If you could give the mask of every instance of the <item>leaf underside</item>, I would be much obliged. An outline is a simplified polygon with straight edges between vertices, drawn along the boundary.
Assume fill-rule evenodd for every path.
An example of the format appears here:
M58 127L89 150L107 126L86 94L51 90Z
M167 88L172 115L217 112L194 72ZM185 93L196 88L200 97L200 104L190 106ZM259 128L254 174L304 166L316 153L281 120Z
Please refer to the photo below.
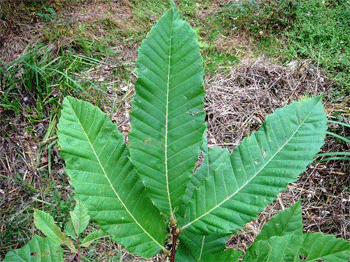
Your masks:
M161 216L146 194L144 187L135 173L135 169L129 160L128 151L124 143L124 138L118 131L116 125L112 123L108 117L97 108L86 102L80 101L68 96L64 101L62 113L58 127L59 144L62 149L62 154L66 163L66 169L79 200L86 206L92 219L96 220L102 229L109 234L119 243L123 245L131 252L148 258L158 253L163 247L165 239L165 225Z
M35 235L26 245L19 249L9 251L5 257L4 262L59 262L63 262L63 251L61 247L54 242L49 239L50 238L45 238Z
M204 174L195 174L201 177L206 177L200 185L195 189L187 210L184 224L182 229L188 229L199 234L226 234L242 228L244 224L255 219L258 213L264 210L267 204L271 203L276 197L278 193L286 189L287 184L296 180L298 175L305 170L307 165L312 162L314 156L323 144L326 130L326 117L320 96L306 101L296 102L277 111L272 115L267 117L266 121L260 129L252 134L249 138L244 139L240 145L236 147L232 154L228 156L228 150L219 148L209 149L207 156L210 164L218 166L210 172L209 176L205 173L207 169L203 170Z
M205 126L204 122L205 114L203 110L203 104L205 92L202 86L203 70L201 63L201 58L195 34L188 23L180 19L177 11L174 6L156 24L149 33L139 49L139 57L137 63L137 70L138 78L135 84L135 94L132 106L131 119L130 149L131 159L137 169L138 173L154 203L161 212L169 216L174 216L174 211L180 205L187 186L190 180L198 155Z

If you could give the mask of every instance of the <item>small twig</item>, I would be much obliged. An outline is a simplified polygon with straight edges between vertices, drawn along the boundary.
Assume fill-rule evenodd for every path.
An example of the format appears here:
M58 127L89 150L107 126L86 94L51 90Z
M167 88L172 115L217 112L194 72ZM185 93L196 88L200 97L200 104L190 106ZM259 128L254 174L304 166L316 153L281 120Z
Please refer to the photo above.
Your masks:
M172 246L170 256L169 258L170 262L175 262L175 257L177 246L177 242L179 234L179 229L178 229L176 224L172 224L174 225L171 225L172 229Z

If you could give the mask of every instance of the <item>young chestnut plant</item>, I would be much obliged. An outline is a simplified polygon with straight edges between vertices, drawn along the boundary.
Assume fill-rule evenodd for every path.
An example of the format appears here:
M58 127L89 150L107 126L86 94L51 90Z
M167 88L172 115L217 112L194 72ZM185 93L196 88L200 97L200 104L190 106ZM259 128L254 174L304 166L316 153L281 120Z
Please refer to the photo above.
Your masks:
M225 250L226 239L253 219L285 189L287 184L296 180L298 175L303 172L323 144L326 128L326 117L320 96L311 99L293 103L267 117L261 128L246 138L232 152L220 147L208 148L206 134L202 62L195 34L188 23L181 19L173 1L172 7L150 31L140 47L137 68L138 79L135 84L136 93L132 104L130 146L124 145L124 137L106 115L89 103L68 96L64 101L58 128L59 141L66 164L66 169L77 196L87 208L90 216L98 223L102 230L132 253L145 257L151 257L162 251L167 253L170 261L238 261L243 252L232 249ZM264 228L253 244L244 254L243 261L311 261L322 258L328 261L348 261L350 254L350 242L320 233L302 234L300 202L275 216ZM164 245L169 232L172 241L171 249L167 250ZM194 172L196 163L200 154L204 157L201 166Z
M68 247L69 252L74 255L70 256L71 259L77 258L77 261L81 261L81 247L87 248L95 240L107 236L107 234L100 230L96 230L87 235L84 239L80 239L79 235L84 232L88 225L90 218L88 214L88 211L84 205L78 200L75 208L70 213L71 220L66 223L64 227L64 234L61 230L55 223L51 215L45 212L38 210L34 210L34 225L47 237L45 238L36 235L23 247L19 249L9 251L6 255L4 262L33 261L45 261L50 262L59 261L63 261L63 252L61 245ZM76 240L73 243L72 239Z
M204 106L203 71L201 58L195 34L188 23L180 19L175 4L150 31L140 48L137 69L138 78L135 84L136 93L132 105L130 143L128 148L124 143L124 138L106 115L88 103L69 97L64 101L58 136L67 171L77 195L87 207L92 218L100 224L101 228L131 252L146 257L153 256L162 250L168 253L170 261L205 261L207 256L232 256L231 261L237 261L241 252L233 250L224 253L225 242L228 236L256 218L258 213L276 198L277 194L285 189L288 183L296 180L298 175L303 172L323 144L326 130L326 117L320 97L291 104L269 116L261 128L235 148L231 155L227 149L216 147L209 149L207 145ZM300 235L283 237L284 244L269 250L298 259L300 254L308 257L309 252L322 253L323 245L314 246L307 252L295 245L296 257L285 250L297 240L303 242L307 235ZM327 246L328 255L347 257L350 253L339 255L337 243L343 241L349 252L349 243L343 240L334 240L334 246L328 244L328 237L321 235L318 240ZM172 243L171 251L164 248L167 226L171 227ZM252 253L263 250L265 244L257 244L246 255L246 261L251 261ZM204 160L193 175L194 167L201 151ZM281 242L273 237L260 241L276 241L268 245Z

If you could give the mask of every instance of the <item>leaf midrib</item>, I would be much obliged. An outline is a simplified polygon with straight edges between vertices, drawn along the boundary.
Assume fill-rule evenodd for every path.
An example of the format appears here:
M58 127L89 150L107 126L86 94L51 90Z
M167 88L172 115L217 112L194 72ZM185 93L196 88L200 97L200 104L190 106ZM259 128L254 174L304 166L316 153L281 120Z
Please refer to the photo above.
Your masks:
M171 58L172 38L172 34L173 32L171 28L171 30L169 40L168 62L168 71L167 75L166 92L166 102L165 123L165 133L164 138L165 136L164 144L165 142L164 149L165 170L166 186L167 194L170 213L170 217L174 217L171 200L170 194L169 181L169 176L168 171L169 173L168 166L168 128L169 104L169 98L170 84ZM172 24L173 22L173 16L172 18Z
M255 175L254 175L245 183L234 192L218 204L209 210L190 222L182 227L181 230L183 230L192 224L209 214L221 206L235 195L238 193L248 184L256 177L258 176L261 171L265 168L267 164L269 164L272 159L284 148L295 135L303 125L305 122L313 112L315 108L319 102L317 102L314 107L299 125L297 129L293 132L289 139L281 146L279 150L277 150L275 154L272 155L268 161L266 161L264 165L257 171Z
M103 172L103 174L111 188L114 193L124 208L133 220L137 226L139 226L146 235L160 247L162 248L160 249L166 250L157 240L152 237L136 219L129 210L121 199L119 195L114 188L109 178L108 177L104 167L101 162L99 157L94 148L93 145L90 140L87 133L86 133L84 128L83 127L82 123L79 118L72 106L71 107L75 115L78 120L80 126L83 131L84 135L85 135L88 142L97 160L100 167Z

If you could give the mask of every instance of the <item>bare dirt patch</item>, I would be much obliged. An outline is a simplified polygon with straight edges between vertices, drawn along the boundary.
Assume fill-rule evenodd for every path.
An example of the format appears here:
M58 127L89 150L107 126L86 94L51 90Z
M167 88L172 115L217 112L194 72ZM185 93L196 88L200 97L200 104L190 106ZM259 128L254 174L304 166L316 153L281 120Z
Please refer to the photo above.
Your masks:
M123 34L128 30L135 30L138 25L133 25L132 14L128 1L101 1L100 2L92 1L87 1L82 4L78 5L67 4L67 6L61 6L56 8L65 9L61 12L57 10L58 15L49 21L43 21L39 19L32 19L23 23L19 22L16 27L9 25L4 21L0 20L5 27L0 31L0 57L4 62L9 63L24 54L28 49L41 43L51 44L53 48L52 52L58 51L62 48L72 45L74 46L74 42L77 36L84 37L94 41L99 41L106 35L109 28L118 28Z

